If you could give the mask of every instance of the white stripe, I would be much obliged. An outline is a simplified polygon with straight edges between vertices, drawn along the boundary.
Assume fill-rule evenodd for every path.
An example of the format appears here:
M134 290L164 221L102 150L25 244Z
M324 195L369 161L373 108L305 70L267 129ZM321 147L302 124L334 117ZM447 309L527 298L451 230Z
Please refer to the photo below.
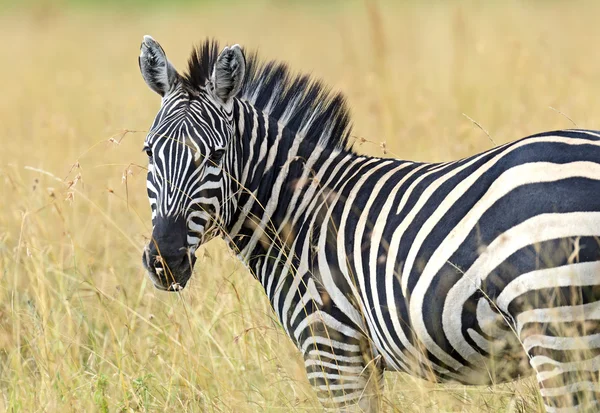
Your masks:
M349 337L360 339L361 335L358 331L342 323L327 313L322 311L317 311L310 314L301 321L294 332L294 336L298 341L303 330L315 323L323 323L334 331L339 332Z
M363 363L364 361L363 356L346 356L335 354L321 350L317 350L313 349L308 352L308 356L315 358L324 357L341 361L341 362L354 363Z
M365 388L365 383L359 382L355 383L334 384L326 385L321 385L317 386L317 390L328 391L349 390L361 389L361 390Z
M594 334L585 336L569 337L562 337L548 336L539 334L528 336L523 340L523 345L526 351L530 350L534 347L542 347L547 349L560 350L579 350L577 349L585 350L591 348L596 348L600 347L600 333Z
M541 371L537 373L536 377L538 381L543 381L561 374L565 372L580 371L597 372L600 368L600 355L589 359L569 362L560 362L543 355L538 355L530 358L530 365L536 370L541 366L549 364L555 366L555 369Z
M311 372L307 374L307 379L321 378L331 380L358 381L362 380L362 376L344 375L332 373L328 373L321 371Z
M355 374L360 375L364 370L362 366L352 366L340 365L335 363L327 362L315 359L310 359L305 361L305 367L316 366L321 366L319 367L334 369L340 372L357 373Z
M571 393L583 390L588 391L599 391L600 389L597 383L586 381L581 382L577 382L573 383L560 387L542 387L540 390L541 395L544 397L552 397L565 396ZM593 397L593 395L590 396Z
M519 296L531 290L559 287L591 285L596 285L600 284L600 262L596 261L588 262L575 263L558 267L536 270L521 275L510 282L497 297L496 302L500 309L508 313L508 307L513 300ZM554 225L558 225L565 226L565 220L561 219L560 214L556 214L551 218L554 218ZM549 310L558 311L562 307L556 307ZM574 316L576 307L567 307L572 309ZM600 228L600 222L595 225ZM560 228L554 228L554 230L560 230ZM597 307L598 303L592 303ZM586 307L589 311L592 308ZM524 232L528 229L524 227ZM598 312L597 308L593 311ZM519 236L518 233L513 236ZM549 221L547 225L551 225Z
M600 320L600 301L594 302L583 305L554 307L552 308L542 308L525 311L521 313L517 316L517 333L520 335L522 327L528 323L551 323L570 322L588 320ZM596 279L600 278L600 273L597 272L594 276ZM535 285L534 288L540 288Z
M332 339L319 336L311 336L306 339L300 348L302 353L306 353L307 349L311 346L315 344L320 344L324 345L328 347L336 348L342 350L352 352L360 352L360 348L358 345L345 343Z

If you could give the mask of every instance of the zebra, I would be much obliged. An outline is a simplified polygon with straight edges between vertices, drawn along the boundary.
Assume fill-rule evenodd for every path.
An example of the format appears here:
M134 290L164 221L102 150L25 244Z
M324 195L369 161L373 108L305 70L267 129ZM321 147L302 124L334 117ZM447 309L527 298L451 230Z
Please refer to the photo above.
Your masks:
M457 382L470 385L491 385L535 374L546 412L591 411L599 408L600 327L600 132L574 129L539 133L458 161L429 163L364 156L353 151L350 117L345 98L309 75L293 74L285 63L260 60L256 53L246 56L239 44L220 49L216 40L206 40L192 51L186 74L180 74L167 58L163 48L151 36L144 36L138 63L145 83L161 96L161 106L143 144L148 157L147 191L152 213L152 235L141 260L157 289L180 292L191 278L197 248L215 237L223 238L262 286L285 332L302 352L308 378L325 409L377 411L382 407L383 371L398 371L435 382Z

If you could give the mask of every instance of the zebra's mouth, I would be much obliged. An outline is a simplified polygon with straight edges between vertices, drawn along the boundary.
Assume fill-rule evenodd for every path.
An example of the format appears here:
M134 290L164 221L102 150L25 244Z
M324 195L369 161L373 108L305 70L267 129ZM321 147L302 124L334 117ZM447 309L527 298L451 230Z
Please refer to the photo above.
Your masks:
M188 256L169 259L167 260L163 258L151 257L147 247L142 257L142 261L144 266L147 271L148 276L156 288L162 291L174 292L178 292L184 289L191 276L193 267L196 259L194 256L188 257Z
M153 281L154 287L162 291L173 292L178 292L182 291L185 287L187 283L180 283L174 282L166 288L162 283L157 283Z
M178 283L173 283L168 287L167 291L178 292L184 289L186 284L187 283L182 284Z
M148 275L152 282L154 287L162 291L173 292L179 292L183 290L187 284L190 275L185 275L178 278L186 280L184 281L171 281L169 283L161 273L165 271L161 269L157 269L154 271L148 270Z

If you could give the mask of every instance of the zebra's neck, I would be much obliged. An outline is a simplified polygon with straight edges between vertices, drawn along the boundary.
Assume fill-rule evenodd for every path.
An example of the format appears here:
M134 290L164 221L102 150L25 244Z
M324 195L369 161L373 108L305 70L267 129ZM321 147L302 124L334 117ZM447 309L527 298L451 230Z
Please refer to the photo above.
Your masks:
M237 210L233 214L227 229L227 240L232 248L248 266L257 278L262 279L258 271L266 271L268 267L285 265L286 261L294 267L293 259L288 259L296 233L299 229L297 221L307 207L312 193L311 188L318 187L316 172L332 157L359 158L355 153L338 148L330 148L293 131L281 122L256 109L246 102L238 101L233 113L237 122L235 141L236 164L232 170L237 174L233 178L239 185L237 200Z

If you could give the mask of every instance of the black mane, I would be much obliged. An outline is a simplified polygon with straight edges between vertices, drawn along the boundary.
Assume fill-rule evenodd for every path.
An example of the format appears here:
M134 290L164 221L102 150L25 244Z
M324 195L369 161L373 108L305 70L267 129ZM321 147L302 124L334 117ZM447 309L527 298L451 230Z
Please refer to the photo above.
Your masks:
M344 96L338 92L333 92L320 81L303 74L291 74L288 65L275 61L261 62L255 52L246 57L246 73L243 87L238 97L248 101L256 107L309 139L326 147L348 149L351 130L349 111ZM188 61L188 70L183 79L187 87L194 90L201 90L210 79L211 71L221 49L215 40L207 40L193 50Z

